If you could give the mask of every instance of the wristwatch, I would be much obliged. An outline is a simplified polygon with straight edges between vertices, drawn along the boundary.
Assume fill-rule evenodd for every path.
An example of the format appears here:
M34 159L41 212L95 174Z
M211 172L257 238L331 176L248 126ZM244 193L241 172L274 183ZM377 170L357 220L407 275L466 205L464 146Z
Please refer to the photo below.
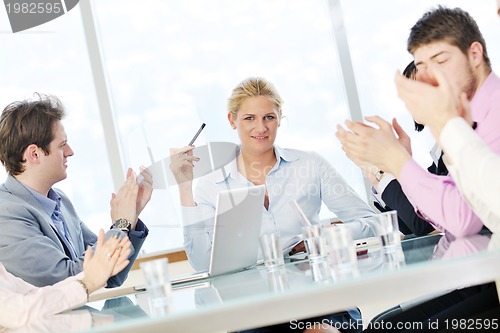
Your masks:
M119 218L113 222L113 229L118 229L123 231L127 233L127 235L130 231L131 227L131 222L124 218Z
M384 173L384 171L380 170L378 170L375 175L376 180L377 180L379 183Z

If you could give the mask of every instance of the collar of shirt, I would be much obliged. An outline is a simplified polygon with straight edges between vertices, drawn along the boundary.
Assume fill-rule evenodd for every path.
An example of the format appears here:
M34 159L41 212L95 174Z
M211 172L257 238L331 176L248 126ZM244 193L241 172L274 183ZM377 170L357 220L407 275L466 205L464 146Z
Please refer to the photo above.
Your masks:
M442 151L438 144L436 143L433 147L430 152L429 152L433 161L436 166L438 166L439 161L440 157L441 157Z
M50 216L53 214L55 207L59 204L60 206L61 197L51 188L48 193L48 196L46 197L35 191L27 186L23 184L37 200L41 205L47 214Z
M220 183L226 181L229 177L238 182L245 184L250 182L238 171L237 164L237 157L229 163L224 167L225 172L219 173L215 183ZM269 173L270 174L278 169L279 165L284 162L290 162L299 159L298 155L292 151L286 150L274 144L274 149L277 161L277 162L273 168ZM240 145L236 152L236 156L238 156L240 151Z
M488 107L492 96L496 95L494 92L500 88L500 78L492 71L483 83L475 93L471 101L471 111L473 120L480 124L484 119L487 115L489 111Z

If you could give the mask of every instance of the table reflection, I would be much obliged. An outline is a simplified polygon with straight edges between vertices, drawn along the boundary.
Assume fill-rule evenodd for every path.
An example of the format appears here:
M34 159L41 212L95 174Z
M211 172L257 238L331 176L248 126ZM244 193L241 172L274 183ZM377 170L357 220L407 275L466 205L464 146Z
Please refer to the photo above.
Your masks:
M293 258L283 266L272 269L261 266L251 270L210 278L198 283L187 283L174 287L172 305L170 309L166 309L155 314L153 310L148 308L147 301L142 302L145 314L152 317L167 316L171 313L217 305L228 304L232 302L246 298L267 296L273 293L281 293L306 287L317 284L334 284L341 281L362 278L368 274L387 271L396 271L402 269L408 265L431 260L439 260L472 254L486 249L490 239L490 235L476 235L464 238L455 238L450 235L434 235L405 241L393 251L387 252L378 247L369 248L368 253L357 257L357 264L349 270L338 271L328 260L310 260L302 256L297 261ZM185 306L186 298L191 299L192 305ZM147 300L147 292L137 297Z
M478 234L466 237L457 238L450 234L444 234L440 239L436 247L433 257L434 259L441 258L445 259L448 258L454 258L468 255L476 253L487 249L489 244L491 235L489 234Z
M376 247L369 250L367 254L358 257L357 265L348 270L337 270L327 259L321 260L310 260L303 258L297 261L293 260L280 268L268 269L262 266L251 271L210 279L205 287L196 289L196 304L198 308L211 304L223 304L246 297L265 295L270 292L275 293L285 292L289 290L296 290L307 285L335 283L363 277L372 273L401 270L408 265L431 260L442 260L470 255L487 249L491 234L480 234L462 238L456 238L450 235L442 235L438 234L418 239L412 239L408 242L403 241L401 245L389 252Z
M267 278L268 286L269 290L276 293L283 292L289 289L289 284L287 275L286 270L284 267L279 267L276 269L267 271Z
M149 307L148 295L147 291L124 297L120 297L91 303L80 309L48 318L16 331L0 331L4 332L70 332L92 330L93 327L102 326L114 327L116 323L135 320L145 325L150 322L148 318L174 318L194 316L201 311L227 309L237 305L274 301L278 298L299 293L307 294L329 289L332 286L341 285L345 282L367 281L372 277L389 277L396 273L416 264L425 264L429 261L455 259L488 250L497 251L500 246L500 236L490 238L490 234L479 234L469 237L455 238L450 235L435 235L412 239L403 241L398 249L389 253L382 251L378 248L372 248L357 258L357 264L352 271L340 274L326 259L310 261L306 258L294 259L279 268L271 270L261 266L246 271L211 278L197 282L191 282L174 286L172 294L172 307L162 312L157 312Z

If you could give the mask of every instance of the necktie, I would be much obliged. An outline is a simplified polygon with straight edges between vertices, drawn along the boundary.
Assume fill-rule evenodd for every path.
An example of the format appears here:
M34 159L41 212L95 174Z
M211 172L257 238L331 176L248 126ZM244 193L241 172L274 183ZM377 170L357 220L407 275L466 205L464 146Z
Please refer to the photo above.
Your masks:
M446 166L443 160L444 152L442 152L440 157L438 161L438 163L436 169L436 175L447 175L448 173L447 167Z
M51 217L61 238L65 244L67 248L72 259L76 259L77 257L76 251L71 240L69 236L69 232L61 212L60 209L59 203L57 203L53 213Z

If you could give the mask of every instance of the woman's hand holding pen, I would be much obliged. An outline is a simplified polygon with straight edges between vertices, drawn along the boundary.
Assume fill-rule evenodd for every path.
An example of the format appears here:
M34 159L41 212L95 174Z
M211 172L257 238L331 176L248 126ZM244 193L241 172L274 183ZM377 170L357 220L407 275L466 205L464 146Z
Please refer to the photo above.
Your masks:
M193 179L193 170L194 164L192 163L200 158L193 156L193 152L194 146L188 146L180 148L170 148L170 164L169 166L175 178L178 185L181 185L186 182L191 183Z
M200 161L198 157L193 156L193 152L194 146L188 146L180 148L170 148L170 162L169 166L174 176L179 187L180 198L181 200L181 205L186 206L196 206L193 197L192 185L194 161Z
M182 206L192 207L197 205L194 199L192 187L194 161L200 161L198 157L193 156L194 143L207 124L203 123L191 140L187 146L180 148L170 148L170 164L169 166L175 178L179 188L180 202Z

